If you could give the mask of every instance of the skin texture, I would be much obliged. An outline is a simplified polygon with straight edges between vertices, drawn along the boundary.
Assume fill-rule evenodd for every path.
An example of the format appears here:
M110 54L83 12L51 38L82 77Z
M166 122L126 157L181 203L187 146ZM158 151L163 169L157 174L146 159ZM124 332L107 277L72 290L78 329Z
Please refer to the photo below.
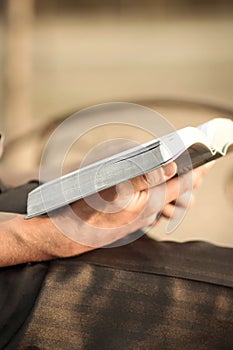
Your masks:
M180 177L174 177L177 171L175 162L142 176L135 178L128 182L101 192L96 195L90 196L87 200L83 199L73 203L69 209L65 208L57 213L52 217L39 217L29 220L25 220L23 215L0 213L0 243L1 249L0 266L8 266L26 262L43 261L61 257L69 257L81 254L110 243L120 239L140 228L157 224L158 212L168 218L173 217L175 205L184 209L190 206L190 191L199 186L204 176L212 164L205 165L196 169L192 172ZM64 235L58 224L65 224L71 235L75 235L76 242ZM90 244L81 238L91 236ZM74 219L73 214L78 218Z

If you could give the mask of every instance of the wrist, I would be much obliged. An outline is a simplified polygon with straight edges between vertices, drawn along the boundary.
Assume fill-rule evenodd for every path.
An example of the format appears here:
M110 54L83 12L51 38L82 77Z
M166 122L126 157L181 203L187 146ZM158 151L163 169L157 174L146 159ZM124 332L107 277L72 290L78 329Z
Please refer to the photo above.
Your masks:
M72 240L63 234L50 218L51 217L43 216L24 221L22 224L27 233L28 236L33 234L36 238L37 244L37 248L41 249L42 253L49 257L47 259L56 258L63 258L81 254L89 251L94 249L94 248L86 246ZM62 221L62 214L61 219Z

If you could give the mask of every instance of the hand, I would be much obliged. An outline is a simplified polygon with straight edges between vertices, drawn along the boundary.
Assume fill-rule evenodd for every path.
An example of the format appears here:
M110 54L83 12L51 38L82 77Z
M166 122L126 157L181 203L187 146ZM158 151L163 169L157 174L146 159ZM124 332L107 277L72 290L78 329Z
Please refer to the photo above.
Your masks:
M190 203L184 197L191 197L186 195L199 185L201 180L208 169L208 166L203 166L193 171L193 174L189 173L183 176L173 178L176 172L176 163L171 163L165 167L154 171L148 174L131 179L130 186L128 182L122 183L118 187L114 187L73 203L71 207L73 211L65 210L54 218L52 218L63 233L77 242L85 246L100 247L110 244L118 240L139 229L158 222L157 217L160 212L167 217L171 217L174 212L174 203L178 198L177 205L186 209Z

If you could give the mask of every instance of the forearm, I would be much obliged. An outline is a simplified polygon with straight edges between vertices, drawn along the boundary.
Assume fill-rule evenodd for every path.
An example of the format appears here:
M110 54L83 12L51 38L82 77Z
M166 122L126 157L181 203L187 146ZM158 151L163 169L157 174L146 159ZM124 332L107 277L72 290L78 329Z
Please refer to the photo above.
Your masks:
M25 221L23 215L14 215L1 213L0 216L0 248L1 246L0 263L0 267L14 265L27 262L43 261L53 259L59 257L67 257L81 254L93 249L92 248L73 242L58 231L54 226L49 218L37 218Z

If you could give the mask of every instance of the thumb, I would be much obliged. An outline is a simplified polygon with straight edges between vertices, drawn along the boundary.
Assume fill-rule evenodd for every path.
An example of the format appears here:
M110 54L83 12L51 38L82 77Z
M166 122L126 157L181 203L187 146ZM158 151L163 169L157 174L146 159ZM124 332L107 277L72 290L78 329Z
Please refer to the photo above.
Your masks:
M173 177L174 177L177 171L177 166L175 162L172 162L162 167L154 170L146 174L138 176L130 180L134 188L134 191L142 191L159 185L167 181Z

